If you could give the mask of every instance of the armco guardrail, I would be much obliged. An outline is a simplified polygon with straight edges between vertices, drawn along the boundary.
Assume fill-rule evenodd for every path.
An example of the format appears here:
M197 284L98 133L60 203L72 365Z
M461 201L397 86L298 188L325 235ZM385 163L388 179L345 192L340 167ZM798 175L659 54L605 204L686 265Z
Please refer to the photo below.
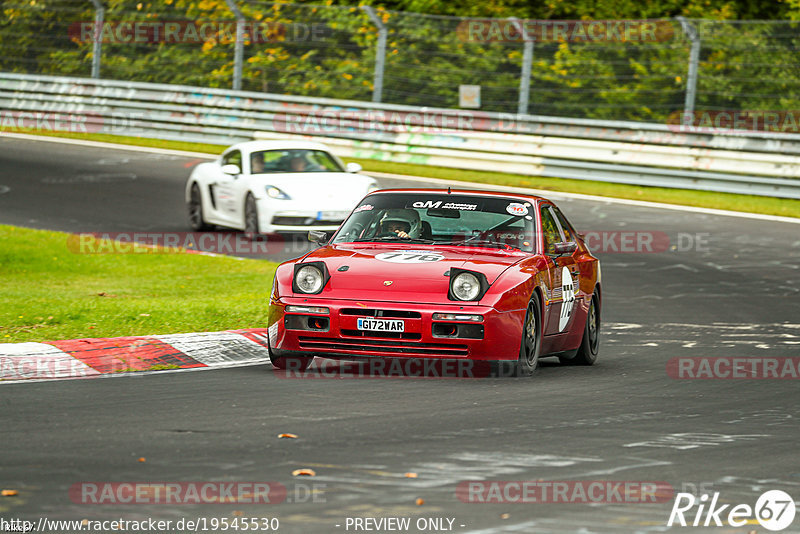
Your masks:
M413 107L157 84L14 74L0 74L0 127L18 126L109 133L164 139L225 144L252 138L313 138L331 145L341 156L377 159L477 170L508 172L536 176L547 176L793 198L800 198L800 135L757 132L730 134L686 133L661 124L561 118Z

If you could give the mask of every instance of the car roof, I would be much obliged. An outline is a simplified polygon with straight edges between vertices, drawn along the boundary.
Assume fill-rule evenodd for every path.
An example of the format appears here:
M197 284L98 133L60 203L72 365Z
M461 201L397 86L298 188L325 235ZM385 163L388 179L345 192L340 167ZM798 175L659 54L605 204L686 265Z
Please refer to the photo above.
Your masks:
M249 153L266 150L286 150L297 149L320 150L330 152L329 148L323 144L317 142L292 140L257 140L255 141L247 141L233 145L228 149L238 149Z
M464 195L488 198L497 197L540 202L553 202L548 199L535 195L509 192L477 190L455 189L406 188L396 188L394 189L383 189L372 192L369 196L371 196L382 193L419 193L423 194L427 193L440 194Z

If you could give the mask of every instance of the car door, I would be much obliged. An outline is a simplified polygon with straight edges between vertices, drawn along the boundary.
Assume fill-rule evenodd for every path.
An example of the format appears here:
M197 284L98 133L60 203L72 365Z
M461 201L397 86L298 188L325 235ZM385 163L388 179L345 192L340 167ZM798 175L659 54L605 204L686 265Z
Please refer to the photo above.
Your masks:
M219 166L215 170L214 180L209 184L213 203L218 218L224 221L235 225L240 223L236 203L238 183L241 177L242 167L242 152L236 148L223 154L220 160ZM223 167L227 165L236 165L241 172L237 174L228 174L222 171Z
M540 204L540 219L543 251L548 259L548 302L544 335L554 335L564 333L568 331L573 319L576 302L579 273L572 252L562 253L557 252L557 245L569 242L554 210L554 206L550 204Z

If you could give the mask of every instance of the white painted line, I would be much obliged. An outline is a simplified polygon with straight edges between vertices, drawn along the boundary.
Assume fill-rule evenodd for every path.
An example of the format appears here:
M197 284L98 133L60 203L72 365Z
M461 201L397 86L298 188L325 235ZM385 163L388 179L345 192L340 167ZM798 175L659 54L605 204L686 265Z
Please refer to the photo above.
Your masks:
M538 195L554 199L564 198L635 206L706 214L795 224L800 224L800 218L788 217L687 206L582 194L478 183L399 174L365 171L364 173L372 176L421 182L444 185ZM211 160L218 156L205 153L129 145L113 143L12 133L4 133L2 136L35 141L45 141L93 147L202 158Z
M252 363L269 361L267 348L239 334L223 332L209 332L207 333L196 333L155 336L155 338L173 347L180 352L210 367L227 366L233 364Z
M99 372L67 353L53 346L42 343L29 342L12 344L0 345L0 381L10 381L38 379L81 378L100 375Z
M93 141L77 139L14 133L3 133L1 136L25 140L49 142L118 150L124 150L185 157L194 157L211 160L216 159L218 155L200 152L186 151L153 147L136 146L117 143ZM220 154L226 147L220 145Z
M499 191L540 196L556 200L560 198L619 204L650 208L665 209L714 215L727 216L786 223L800 224L800 218L786 217L752 213L661 203L574 193L508 186L425 177L395 174L372 171L364 171L364 173L377 178L386 178L413 181L475 189Z

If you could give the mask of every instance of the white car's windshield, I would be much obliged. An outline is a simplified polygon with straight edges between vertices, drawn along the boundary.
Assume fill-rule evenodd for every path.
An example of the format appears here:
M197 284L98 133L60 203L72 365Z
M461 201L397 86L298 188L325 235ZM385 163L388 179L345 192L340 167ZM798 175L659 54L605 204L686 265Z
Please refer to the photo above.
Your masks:
M250 155L251 174L274 173L344 172L343 168L335 158L325 151L304 149L292 149L290 150L270 150L254 152Z
M481 246L493 248L514 248L529 252L534 250L534 208L530 202L510 198L473 196L461 194L421 193L378 193L364 199L342 226L334 238L333 243L391 241L400 242Z

